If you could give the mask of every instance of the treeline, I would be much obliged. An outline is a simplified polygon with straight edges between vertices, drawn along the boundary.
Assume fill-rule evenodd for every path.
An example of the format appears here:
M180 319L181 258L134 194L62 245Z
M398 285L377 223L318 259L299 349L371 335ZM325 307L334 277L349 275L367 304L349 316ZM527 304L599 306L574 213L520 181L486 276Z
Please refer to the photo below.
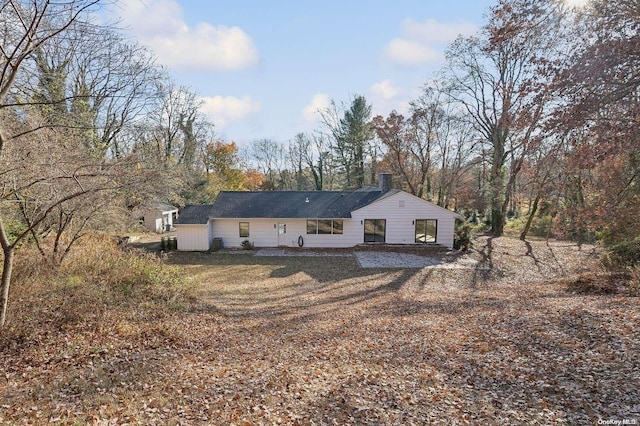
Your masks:
M175 83L148 50L98 19L103 0L74 0L59 2L44 0L5 0L0 3L0 177L0 241L3 263L0 290L0 325L5 322L14 258L21 245L26 243L37 248L44 262L55 268L63 261L75 243L89 232L99 231L118 232L130 226L132 221L150 200L179 200L182 193L191 186L192 174L201 168L201 152L206 142L213 139L213 126L200 111L200 100L194 92Z
M241 163L251 165L263 178L260 189L308 189L327 190L375 186L378 172L393 172L396 186L424 199L465 214L473 222L485 222L493 235L502 236L507 224L517 230L523 240L534 228L539 234L584 240L602 239L610 244L638 236L640 228L634 214L640 210L640 140L638 136L640 43L638 32L640 21L640 4L633 0L608 1L592 0L583 8L573 8L558 0L502 0L488 12L486 24L473 36L459 38L447 49L445 66L426 84L421 96L411 102L407 112L373 117L367 99L357 95L320 112L323 121L316 131L297 135L284 144L268 139L255 141L244 151L236 149Z
M368 100L358 95L320 111L321 123L316 131L292 136L291 141L257 140L244 147L216 139L214 126L201 111L198 94L174 83L148 50L95 18L105 0L7 0L0 2L0 232L3 262L0 302L4 322L14 255L22 243L32 243L52 267L62 262L74 243L89 231L125 229L149 200L163 200L178 204L212 201L220 190L347 189L374 186L379 172L393 172L397 187L465 215L472 221L487 223L493 235L502 235L509 218L517 218L522 239L542 222L548 234L579 239L598 238L610 243L637 238L640 227L635 217L640 208L640 139L638 135L640 73L640 4L635 0L591 0L586 8L571 8L559 0L501 0L488 12L486 22L475 35L457 39L447 50L445 67L426 83L422 95L411 102L407 112L374 117Z

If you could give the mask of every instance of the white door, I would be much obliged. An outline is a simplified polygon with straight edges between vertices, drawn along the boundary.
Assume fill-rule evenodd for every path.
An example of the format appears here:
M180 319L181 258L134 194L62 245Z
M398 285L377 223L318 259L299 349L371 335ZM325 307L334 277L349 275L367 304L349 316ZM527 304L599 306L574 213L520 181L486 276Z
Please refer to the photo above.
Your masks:
M284 223L278 223L277 227L278 231L278 246L282 245L286 245L287 238L286 233L286 224Z

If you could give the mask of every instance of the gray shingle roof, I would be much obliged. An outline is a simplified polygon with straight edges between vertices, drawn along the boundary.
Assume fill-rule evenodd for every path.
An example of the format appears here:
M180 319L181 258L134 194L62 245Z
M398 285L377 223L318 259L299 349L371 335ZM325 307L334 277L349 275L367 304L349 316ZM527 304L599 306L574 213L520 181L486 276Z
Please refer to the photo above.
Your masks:
M367 205L389 194L376 190L358 190L354 191L224 191L220 192L214 203L207 205L189 205L184 208L176 224L206 224L209 218L351 218L351 212Z
M188 205L184 207L177 220L175 224L206 224L211 216L212 204L208 204L204 205Z
M351 218L351 212L372 202L381 197L382 193L376 190L370 191L358 190L356 191L260 191L246 192L224 191L220 193L212 206L211 213L211 218Z

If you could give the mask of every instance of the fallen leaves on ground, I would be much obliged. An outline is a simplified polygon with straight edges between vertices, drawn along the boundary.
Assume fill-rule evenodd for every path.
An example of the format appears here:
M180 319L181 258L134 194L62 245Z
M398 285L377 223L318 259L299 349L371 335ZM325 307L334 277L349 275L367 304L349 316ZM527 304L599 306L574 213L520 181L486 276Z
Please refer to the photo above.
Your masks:
M99 424L475 424L479 423L586 424L602 419L638 419L640 415L640 319L637 298L620 295L585 295L568 292L562 279L597 267L594 248L566 243L522 242L507 238L479 240L476 252L465 255L479 261L477 269L363 270L350 258L260 258L249 255L173 254L169 261L180 266L198 287L201 302L184 311L146 312L143 306L103 309L98 317L80 319L63 328L40 327L23 336L1 340L0 422L33 424L85 422Z

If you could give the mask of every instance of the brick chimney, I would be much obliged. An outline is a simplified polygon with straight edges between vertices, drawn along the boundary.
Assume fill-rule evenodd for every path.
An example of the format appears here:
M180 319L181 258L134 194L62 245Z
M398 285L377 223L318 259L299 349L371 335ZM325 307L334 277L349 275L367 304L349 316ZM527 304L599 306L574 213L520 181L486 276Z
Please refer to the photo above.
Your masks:
M392 189L392 174L388 173L382 173L380 174L379 175L379 190L384 193Z

